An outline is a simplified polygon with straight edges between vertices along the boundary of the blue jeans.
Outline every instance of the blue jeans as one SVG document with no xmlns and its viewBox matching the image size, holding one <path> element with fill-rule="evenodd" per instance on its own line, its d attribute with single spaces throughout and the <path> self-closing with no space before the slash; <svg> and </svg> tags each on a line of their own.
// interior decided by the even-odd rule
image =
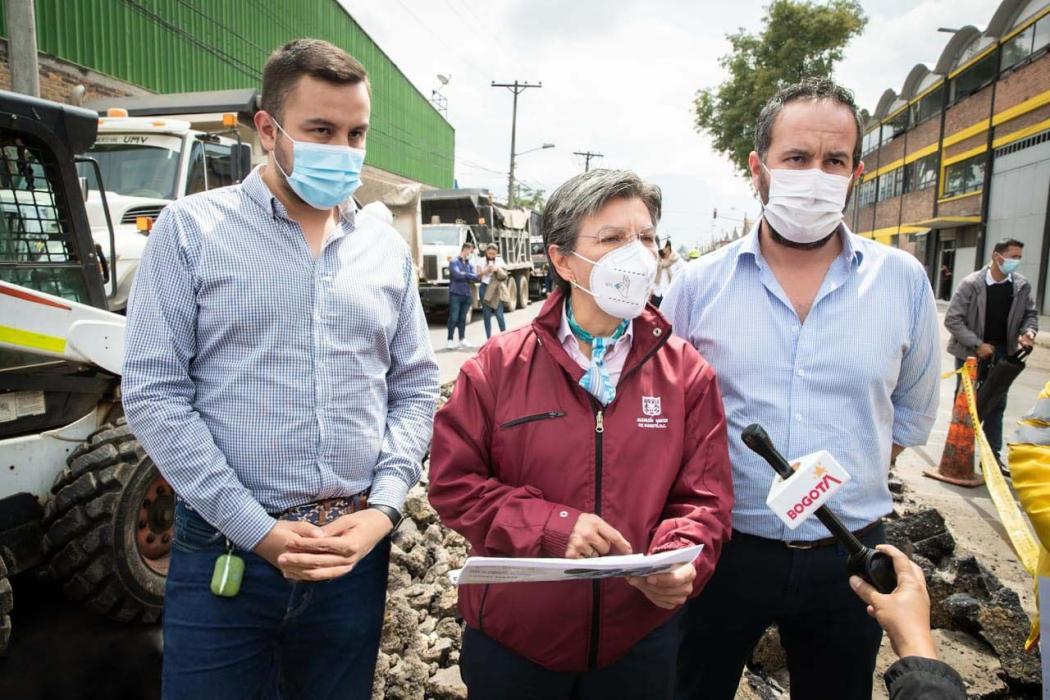
<svg viewBox="0 0 1050 700">
<path fill-rule="evenodd" d="M 989 411 L 986 416 L 981 416 L 982 426 L 989 444 L 998 459 L 1001 452 L 1004 414 L 1007 402 L 1005 395 L 1000 404 Z M 997 363 L 1005 357 L 1007 353 L 1006 345 L 996 346 L 992 360 L 988 362 L 983 361 L 979 362 L 977 382 L 974 387 L 975 391 L 979 389 L 980 385 L 991 366 Z M 966 361 L 955 358 L 956 369 L 962 368 Z M 957 394 L 962 380 L 958 377 L 956 392 Z"/>
<path fill-rule="evenodd" d="M 164 599 L 162 696 L 166 699 L 202 698 L 370 698 L 383 620 L 390 542 L 385 538 L 349 574 L 337 579 L 316 583 L 292 582 L 258 555 L 237 549 L 236 554 L 245 560 L 245 572 L 239 594 L 229 599 L 212 595 L 210 585 L 216 558 L 226 551 L 226 538 L 180 501 L 176 510 L 175 533 Z"/>
<path fill-rule="evenodd" d="M 448 340 L 453 340 L 454 330 L 458 328 L 459 339 L 463 340 L 465 335 L 466 317 L 472 301 L 471 297 L 450 293 L 449 297 Z"/>
<path fill-rule="evenodd" d="M 491 319 L 495 313 L 500 331 L 501 332 L 506 331 L 506 325 L 504 315 L 504 307 L 501 300 L 495 309 L 490 308 L 486 303 L 482 302 L 483 320 L 486 338 L 491 338 Z M 489 284 L 481 284 L 479 291 L 480 298 L 484 299 Z"/>
</svg>

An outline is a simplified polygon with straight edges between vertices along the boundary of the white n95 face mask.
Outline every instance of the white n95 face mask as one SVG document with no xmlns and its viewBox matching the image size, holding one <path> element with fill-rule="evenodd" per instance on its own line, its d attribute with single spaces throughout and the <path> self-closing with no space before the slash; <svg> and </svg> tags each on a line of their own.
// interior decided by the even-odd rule
<svg viewBox="0 0 1050 700">
<path fill-rule="evenodd" d="M 769 176 L 769 195 L 763 213 L 769 225 L 779 234 L 788 240 L 800 244 L 814 243 L 827 237 L 837 228 L 841 221 L 851 178 L 827 173 L 818 168 L 801 170 L 789 169 L 769 169 L 763 164 Z"/>
<path fill-rule="evenodd" d="M 588 280 L 589 290 L 573 281 L 573 285 L 594 297 L 598 307 L 614 318 L 625 319 L 634 319 L 642 313 L 649 298 L 657 269 L 656 256 L 638 240 L 603 255 L 598 261 L 593 261 L 575 252 L 573 254 L 593 265 Z"/>
</svg>

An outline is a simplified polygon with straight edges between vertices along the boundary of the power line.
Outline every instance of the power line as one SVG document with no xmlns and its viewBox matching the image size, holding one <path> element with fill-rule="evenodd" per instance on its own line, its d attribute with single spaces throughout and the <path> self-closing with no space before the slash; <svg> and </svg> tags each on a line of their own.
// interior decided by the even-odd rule
<svg viewBox="0 0 1050 700">
<path fill-rule="evenodd" d="M 588 151 L 583 152 L 575 152 L 572 154 L 584 157 L 585 161 L 585 172 L 589 172 L 589 167 L 590 161 L 594 158 L 603 158 L 604 154 Z"/>
</svg>

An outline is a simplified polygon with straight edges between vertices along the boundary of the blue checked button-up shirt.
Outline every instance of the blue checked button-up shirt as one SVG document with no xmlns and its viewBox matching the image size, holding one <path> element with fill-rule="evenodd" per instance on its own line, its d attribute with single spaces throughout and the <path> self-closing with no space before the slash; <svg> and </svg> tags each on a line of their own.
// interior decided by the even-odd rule
<svg viewBox="0 0 1050 700">
<path fill-rule="evenodd" d="M 450 283 L 449 293 L 462 296 L 471 296 L 470 282 L 477 282 L 479 278 L 475 271 L 473 266 L 469 260 L 464 260 L 462 257 L 458 256 L 451 260 L 449 265 Z"/>
<path fill-rule="evenodd" d="M 760 251 L 757 229 L 740 240 L 691 264 L 673 283 L 661 306 L 677 334 L 692 343 L 716 370 L 727 413 L 735 497 L 733 524 L 736 530 L 770 539 L 812 541 L 830 536 L 825 527 L 813 517 L 792 532 L 764 503 L 775 475 L 771 468 L 740 441 L 740 434 L 749 423 L 762 423 L 777 447 L 789 460 L 826 448 L 853 477 L 830 501 L 830 507 L 850 529 L 856 530 L 893 510 L 887 479 L 892 444 L 911 446 L 924 444 L 936 418 L 939 376 L 939 332 L 934 297 L 922 266 L 909 254 L 852 234 L 842 226 L 844 250 L 831 266 L 803 324 Z"/>
<path fill-rule="evenodd" d="M 242 184 L 191 196 L 168 205 L 149 236 L 129 303 L 123 381 L 123 402 L 128 421 L 141 443 L 179 495 L 238 546 L 251 550 L 275 523 L 270 514 L 320 499 L 352 495 L 370 487 L 369 502 L 401 508 L 409 488 L 419 479 L 422 458 L 430 441 L 438 389 L 438 374 L 406 244 L 391 227 L 348 207 L 317 258 L 310 253 L 299 226 L 265 185 L 257 168 Z"/>
</svg>

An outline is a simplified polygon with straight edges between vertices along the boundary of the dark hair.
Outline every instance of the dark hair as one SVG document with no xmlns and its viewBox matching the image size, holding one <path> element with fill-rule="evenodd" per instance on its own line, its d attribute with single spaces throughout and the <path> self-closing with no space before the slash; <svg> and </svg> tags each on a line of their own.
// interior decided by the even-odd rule
<svg viewBox="0 0 1050 700">
<path fill-rule="evenodd" d="M 461 251 L 466 249 L 469 248 L 475 248 L 475 247 L 474 243 L 473 243 L 468 240 L 463 243 L 461 247 Z"/>
<path fill-rule="evenodd" d="M 810 77 L 780 90 L 764 106 L 759 116 L 755 131 L 755 150 L 761 159 L 765 159 L 771 145 L 773 128 L 776 120 L 785 105 L 798 100 L 830 100 L 849 108 L 853 115 L 856 126 L 856 141 L 854 146 L 852 167 L 856 167 L 860 161 L 863 129 L 861 118 L 852 92 L 829 79 Z"/>
<path fill-rule="evenodd" d="M 659 187 L 645 182 L 634 173 L 626 170 L 596 169 L 574 176 L 557 188 L 547 201 L 543 214 L 544 248 L 558 287 L 567 296 L 571 291 L 571 284 L 559 276 L 550 259 L 549 247 L 555 244 L 564 255 L 575 251 L 580 221 L 597 212 L 609 201 L 616 198 L 628 199 L 637 197 L 642 200 L 649 212 L 654 226 L 659 222 L 662 209 L 662 195 Z"/>
<path fill-rule="evenodd" d="M 993 252 L 996 253 L 1001 254 L 1011 247 L 1018 247 L 1022 249 L 1024 248 L 1024 243 L 1016 239 L 1010 238 L 1003 238 L 994 245 Z"/>
<path fill-rule="evenodd" d="M 342 49 L 326 41 L 317 39 L 297 39 L 282 46 L 271 54 L 263 68 L 261 108 L 279 119 L 283 118 L 284 102 L 303 76 L 307 75 L 337 85 L 353 85 L 363 82 L 368 86 L 368 75 L 361 63 Z"/>
</svg>

